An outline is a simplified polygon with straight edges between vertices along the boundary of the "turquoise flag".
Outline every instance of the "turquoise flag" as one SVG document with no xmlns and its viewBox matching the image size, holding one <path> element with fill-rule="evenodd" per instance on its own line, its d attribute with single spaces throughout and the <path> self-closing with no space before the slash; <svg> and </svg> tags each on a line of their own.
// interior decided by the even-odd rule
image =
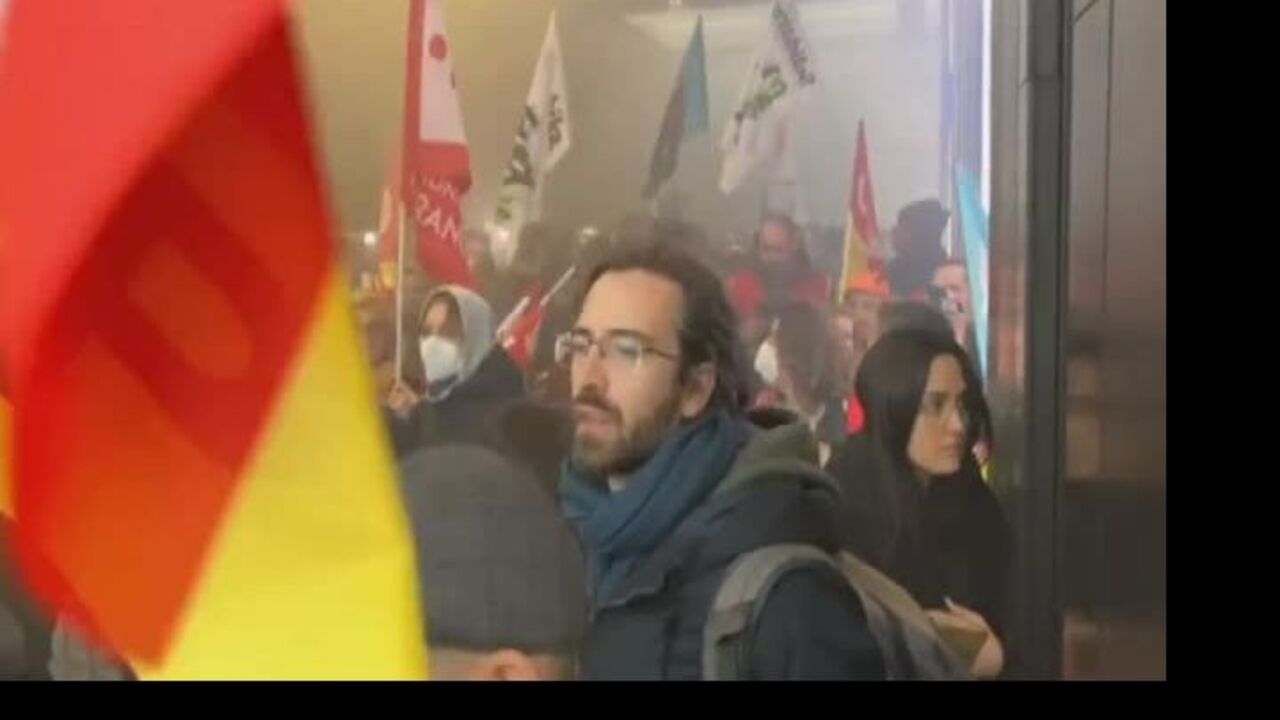
<svg viewBox="0 0 1280 720">
<path fill-rule="evenodd" d="M 956 195 L 959 203 L 961 227 L 965 248 L 965 259 L 970 290 L 980 371 L 985 381 L 989 372 L 989 226 L 988 215 L 982 204 L 976 180 L 966 168 L 956 166 Z"/>
</svg>

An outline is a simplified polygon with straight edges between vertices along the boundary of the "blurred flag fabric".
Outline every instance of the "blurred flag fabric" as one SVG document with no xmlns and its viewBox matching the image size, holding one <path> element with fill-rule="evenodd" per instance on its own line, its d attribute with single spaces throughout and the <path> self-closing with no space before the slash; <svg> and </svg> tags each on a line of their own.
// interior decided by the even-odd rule
<svg viewBox="0 0 1280 720">
<path fill-rule="evenodd" d="M 651 199 L 676 172 L 680 149 L 685 139 L 705 133 L 709 127 L 708 95 L 702 19 L 699 15 L 682 61 L 680 70 L 664 113 L 661 127 L 651 155 L 649 173 L 643 193 L 645 199 Z"/>
<path fill-rule="evenodd" d="M 283 3 L 275 0 L 60 2 L 53 0 L 14 0 L 9 3 L 0 96 L 0 237 L 25 239 L 2 244 L 0 296 L 11 400 L 11 490 L 24 580 L 49 609 L 89 631 L 148 678 L 423 678 L 426 662 L 411 539 L 355 330 L 313 149 Z"/>
<path fill-rule="evenodd" d="M 456 284 L 475 289 L 476 285 L 461 245 L 461 199 L 471 186 L 470 160 L 453 68 L 453 49 L 447 35 L 442 0 L 411 0 L 409 8 L 409 30 L 407 58 L 401 190 L 403 203 L 417 238 L 417 256 L 423 270 L 438 282 Z"/>
<path fill-rule="evenodd" d="M 860 119 L 858 127 L 853 176 L 847 213 L 842 278 L 838 286 L 841 294 L 835 301 L 840 302 L 855 282 L 865 273 L 880 263 L 873 263 L 872 244 L 880 234 L 876 214 L 864 124 Z"/>
</svg>

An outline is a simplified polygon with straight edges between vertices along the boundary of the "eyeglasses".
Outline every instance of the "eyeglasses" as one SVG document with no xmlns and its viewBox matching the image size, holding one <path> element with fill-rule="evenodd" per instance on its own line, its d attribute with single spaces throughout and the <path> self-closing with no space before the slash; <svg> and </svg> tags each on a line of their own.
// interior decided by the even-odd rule
<svg viewBox="0 0 1280 720">
<path fill-rule="evenodd" d="M 653 356 L 674 362 L 679 356 L 656 349 L 640 337 L 626 332 L 608 332 L 598 339 L 585 330 L 575 330 L 564 333 L 557 338 L 555 348 L 556 361 L 563 366 L 570 367 L 574 364 L 586 360 L 593 347 L 598 348 L 602 359 L 611 371 L 628 372 L 635 370 L 642 365 L 646 356 Z"/>
</svg>

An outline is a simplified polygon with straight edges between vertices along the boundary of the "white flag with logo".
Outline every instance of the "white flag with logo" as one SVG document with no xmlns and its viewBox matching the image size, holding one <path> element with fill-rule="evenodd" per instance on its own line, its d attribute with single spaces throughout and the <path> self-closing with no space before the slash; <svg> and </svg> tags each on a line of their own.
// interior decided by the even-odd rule
<svg viewBox="0 0 1280 720">
<path fill-rule="evenodd" d="M 493 222 L 507 238 L 515 238 L 524 222 L 540 219 L 543 179 L 560 161 L 571 145 L 571 127 L 568 114 L 567 91 L 554 10 L 538 59 L 532 84 L 523 109 L 511 158 L 503 177 Z M 496 259 L 500 265 L 508 266 L 513 258 L 515 246 L 512 241 L 500 246 Z"/>
<path fill-rule="evenodd" d="M 792 160 L 779 156 L 788 145 L 788 127 L 796 105 L 807 89 L 816 83 L 811 46 L 804 34 L 794 0 L 775 0 L 771 7 L 768 31 L 761 45 L 757 50 L 721 142 L 724 157 L 719 185 L 725 195 L 739 187 L 751 170 L 766 157 L 788 163 Z"/>
</svg>

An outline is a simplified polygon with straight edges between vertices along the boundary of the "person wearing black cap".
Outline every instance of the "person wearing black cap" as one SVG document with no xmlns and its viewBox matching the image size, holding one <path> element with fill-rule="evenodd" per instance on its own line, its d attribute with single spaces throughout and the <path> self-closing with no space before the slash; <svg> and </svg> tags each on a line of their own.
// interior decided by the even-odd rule
<svg viewBox="0 0 1280 720">
<path fill-rule="evenodd" d="M 889 262 L 886 274 L 894 297 L 926 301 L 936 270 L 948 260 L 942 244 L 942 235 L 947 225 L 950 214 L 936 198 L 912 202 L 902 208 L 898 215 L 897 226 L 892 230 L 894 258 Z"/>
<path fill-rule="evenodd" d="M 576 650 L 586 622 L 583 556 L 553 497 L 527 471 L 492 450 L 478 445 L 441 445 L 418 451 L 401 464 L 402 492 L 414 535 L 432 679 L 573 680 Z"/>
</svg>

